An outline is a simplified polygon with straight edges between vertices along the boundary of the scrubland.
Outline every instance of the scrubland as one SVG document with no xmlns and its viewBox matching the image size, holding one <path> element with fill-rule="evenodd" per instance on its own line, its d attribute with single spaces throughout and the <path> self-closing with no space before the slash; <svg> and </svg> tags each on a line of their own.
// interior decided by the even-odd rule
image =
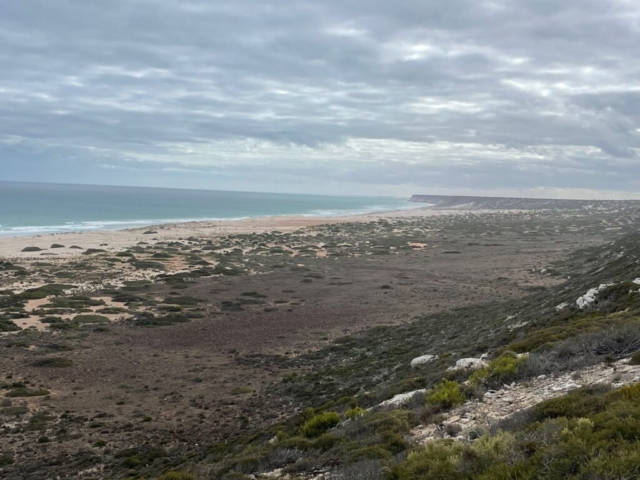
<svg viewBox="0 0 640 480">
<path fill-rule="evenodd" d="M 163 240 L 152 230 L 137 244 L 76 249 L 74 256 L 25 255 L 0 259 L 0 475 L 4 478 L 227 478 L 409 479 L 436 478 L 637 478 L 640 461 L 639 359 L 640 345 L 640 215 L 635 207 L 614 204 L 596 211 L 559 209 L 387 218 L 238 234 L 195 236 Z M 411 361 L 429 355 L 422 364 Z"/>
</svg>

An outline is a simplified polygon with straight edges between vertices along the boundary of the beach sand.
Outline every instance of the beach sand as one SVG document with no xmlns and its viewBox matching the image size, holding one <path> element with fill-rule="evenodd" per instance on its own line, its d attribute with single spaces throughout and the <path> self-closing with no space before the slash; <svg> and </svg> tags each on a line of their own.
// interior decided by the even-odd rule
<svg viewBox="0 0 640 480">
<path fill-rule="evenodd" d="M 210 239 L 233 234 L 260 233 L 270 231 L 290 232 L 304 227 L 340 223 L 367 222 L 385 218 L 402 218 L 465 214 L 470 212 L 459 210 L 437 210 L 427 207 L 413 209 L 371 213 L 352 216 L 320 217 L 311 217 L 298 215 L 269 217 L 224 221 L 202 221 L 153 225 L 135 229 L 56 233 L 31 236 L 0 237 L 0 257 L 11 258 L 61 258 L 77 256 L 89 248 L 118 252 L 140 242 L 154 243 L 160 241 L 173 241 L 190 237 Z M 42 250 L 32 252 L 21 252 L 26 247 L 37 247 Z M 64 245 L 64 248 L 49 248 L 54 244 Z M 72 249 L 71 246 L 78 246 L 82 249 Z M 482 213 L 476 210 L 472 213 Z"/>
</svg>

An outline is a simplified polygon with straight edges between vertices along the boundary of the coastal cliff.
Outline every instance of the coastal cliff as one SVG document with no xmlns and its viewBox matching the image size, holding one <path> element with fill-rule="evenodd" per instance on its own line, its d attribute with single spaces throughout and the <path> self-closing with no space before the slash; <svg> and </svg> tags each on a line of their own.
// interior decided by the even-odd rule
<svg viewBox="0 0 640 480">
<path fill-rule="evenodd" d="M 583 200 L 561 199 L 521 198 L 497 197 L 465 196 L 421 195 L 415 194 L 408 200 L 412 202 L 429 204 L 435 208 L 442 209 L 479 210 L 505 210 L 509 209 L 528 210 L 550 209 L 555 210 L 602 209 L 620 208 L 634 206 L 640 209 L 640 201 L 636 200 Z"/>
</svg>

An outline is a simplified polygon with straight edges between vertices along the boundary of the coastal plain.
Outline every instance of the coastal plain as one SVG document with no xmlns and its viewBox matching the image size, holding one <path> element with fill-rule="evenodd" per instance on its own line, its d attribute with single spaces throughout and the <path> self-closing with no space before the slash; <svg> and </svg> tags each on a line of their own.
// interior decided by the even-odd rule
<svg viewBox="0 0 640 480">
<path fill-rule="evenodd" d="M 565 284 L 568 276 L 562 266 L 571 256 L 606 244 L 637 230 L 640 217 L 637 204 L 621 202 L 595 208 L 527 208 L 520 204 L 506 210 L 464 203 L 464 208 L 429 208 L 337 218 L 278 217 L 230 222 L 194 222 L 123 231 L 58 234 L 0 239 L 0 459 L 2 478 L 155 478 L 166 471 L 206 457 L 206 449 L 287 421 L 307 406 L 343 394 L 369 393 L 389 378 L 363 369 L 361 385 L 341 385 L 338 376 L 312 393 L 284 388 L 292 379 L 313 373 L 318 358 L 366 335 L 382 338 L 427 318 L 443 318 L 444 324 L 431 321 L 433 344 L 449 341 L 450 354 L 480 355 L 491 349 L 492 339 L 478 337 L 479 330 L 488 336 L 498 317 L 505 332 L 520 328 L 522 318 L 507 319 L 499 308 Z M 371 394 L 377 403 L 400 391 L 398 385 Z M 373 355 L 360 347 L 340 362 Z M 219 478 L 215 472 L 197 467 L 199 478 Z M 465 317 L 474 310 L 485 313 L 473 323 Z M 402 354 L 417 357 L 431 346 Z"/>
</svg>

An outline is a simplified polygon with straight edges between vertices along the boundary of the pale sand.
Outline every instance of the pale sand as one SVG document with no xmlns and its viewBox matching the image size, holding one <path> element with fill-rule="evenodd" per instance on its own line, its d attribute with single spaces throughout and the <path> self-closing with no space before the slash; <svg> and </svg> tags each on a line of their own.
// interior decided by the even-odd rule
<svg viewBox="0 0 640 480">
<path fill-rule="evenodd" d="M 141 242 L 155 243 L 159 241 L 173 241 L 190 237 L 205 238 L 214 238 L 232 234 L 260 233 L 270 231 L 290 232 L 305 227 L 329 224 L 373 221 L 384 218 L 397 218 L 456 215 L 471 213 L 477 214 L 481 211 L 445 210 L 435 210 L 427 207 L 417 209 L 372 213 L 354 216 L 330 217 L 279 216 L 230 221 L 208 221 L 167 224 L 127 230 L 83 232 L 45 234 L 34 236 L 6 237 L 0 238 L 0 257 L 11 258 L 38 258 L 47 259 L 66 258 L 79 255 L 88 248 L 98 248 L 110 251 L 119 251 Z M 32 252 L 20 252 L 26 246 L 40 247 L 44 251 Z M 49 249 L 53 243 L 64 244 L 65 248 Z M 80 246 L 83 250 L 68 248 L 73 245 Z M 143 234 L 149 230 L 158 232 L 154 234 Z"/>
</svg>

